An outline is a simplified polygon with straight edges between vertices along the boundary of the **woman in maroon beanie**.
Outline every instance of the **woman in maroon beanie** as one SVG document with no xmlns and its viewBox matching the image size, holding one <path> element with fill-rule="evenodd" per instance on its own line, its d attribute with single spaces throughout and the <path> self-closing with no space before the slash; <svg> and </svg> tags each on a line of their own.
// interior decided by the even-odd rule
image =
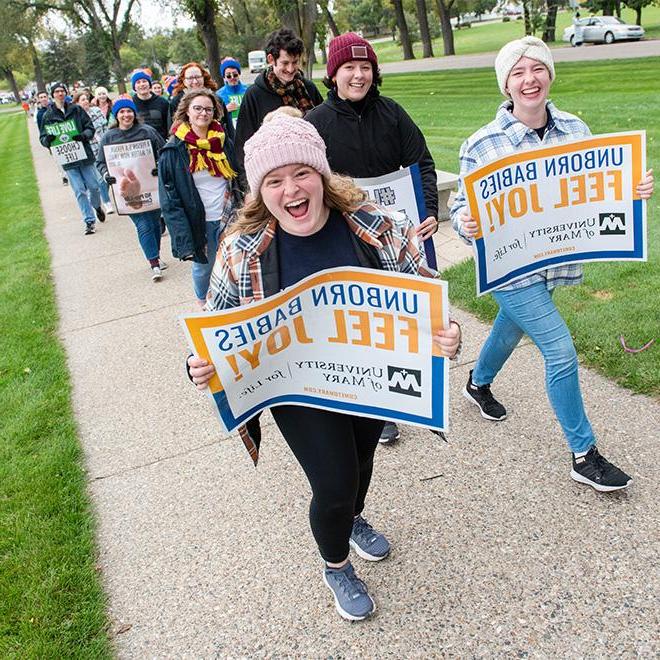
<svg viewBox="0 0 660 660">
<path fill-rule="evenodd" d="M 435 166 L 422 132 L 400 105 L 393 100 L 380 94 L 378 87 L 382 83 L 376 55 L 370 43 L 355 33 L 349 32 L 331 40 L 328 51 L 327 76 L 323 82 L 330 90 L 324 103 L 312 109 L 305 115 L 305 119 L 314 125 L 326 143 L 328 160 L 333 171 L 353 177 L 362 178 L 379 177 L 415 163 L 419 164 L 427 215 L 416 230 L 421 243 L 438 230 L 438 199 Z M 397 425 L 389 421 L 384 428 L 380 443 L 391 443 L 399 438 Z"/>
</svg>

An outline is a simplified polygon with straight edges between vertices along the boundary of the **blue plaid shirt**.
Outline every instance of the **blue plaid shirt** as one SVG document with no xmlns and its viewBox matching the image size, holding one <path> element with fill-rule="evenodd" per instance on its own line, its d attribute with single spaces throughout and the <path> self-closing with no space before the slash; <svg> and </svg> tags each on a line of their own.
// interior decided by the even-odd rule
<svg viewBox="0 0 660 660">
<path fill-rule="evenodd" d="M 560 111 L 549 100 L 546 106 L 550 116 L 546 132 L 542 140 L 534 129 L 528 127 L 511 114 L 513 103 L 509 100 L 502 103 L 497 112 L 495 119 L 469 137 L 463 144 L 460 151 L 460 177 L 458 191 L 451 209 L 452 226 L 466 243 L 471 244 L 472 240 L 462 234 L 459 216 L 468 207 L 463 184 L 463 177 L 470 172 L 495 160 L 512 153 L 563 143 L 590 136 L 591 132 L 585 123 L 576 116 Z M 499 289 L 508 290 L 526 287 L 542 281 L 549 290 L 560 285 L 572 285 L 581 283 L 583 277 L 581 264 L 569 264 L 552 268 L 536 273 L 524 276 Z"/>
</svg>

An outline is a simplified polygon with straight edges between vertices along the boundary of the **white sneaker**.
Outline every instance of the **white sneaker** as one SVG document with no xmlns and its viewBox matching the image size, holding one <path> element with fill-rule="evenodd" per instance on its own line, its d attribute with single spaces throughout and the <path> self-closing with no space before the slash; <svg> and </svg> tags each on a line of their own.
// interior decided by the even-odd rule
<svg viewBox="0 0 660 660">
<path fill-rule="evenodd" d="M 156 282 L 157 281 L 161 280 L 162 276 L 161 268 L 160 268 L 156 266 L 152 267 L 152 281 Z"/>
<path fill-rule="evenodd" d="M 103 208 L 106 214 L 106 215 L 113 214 L 115 213 L 114 208 L 111 202 L 102 205 Z"/>
<path fill-rule="evenodd" d="M 159 260 L 159 267 L 161 270 L 162 271 L 167 269 L 168 268 L 168 264 L 167 263 L 160 259 Z"/>
</svg>

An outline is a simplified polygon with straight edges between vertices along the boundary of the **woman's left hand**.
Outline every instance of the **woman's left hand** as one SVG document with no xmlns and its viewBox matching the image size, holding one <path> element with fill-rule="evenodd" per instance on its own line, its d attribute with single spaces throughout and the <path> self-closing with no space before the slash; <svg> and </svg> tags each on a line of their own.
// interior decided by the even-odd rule
<svg viewBox="0 0 660 660">
<path fill-rule="evenodd" d="M 418 236 L 421 241 L 427 240 L 429 238 L 437 231 L 438 227 L 438 223 L 437 219 L 433 216 L 428 216 L 424 221 L 420 223 L 416 230 Z"/>
<path fill-rule="evenodd" d="M 447 329 L 438 331 L 433 338 L 434 343 L 439 347 L 443 356 L 451 359 L 455 356 L 459 348 L 461 341 L 461 330 L 459 324 L 454 321 L 450 321 L 450 325 Z"/>
<path fill-rule="evenodd" d="M 649 169 L 646 173 L 644 177 L 636 187 L 636 192 L 641 199 L 648 199 L 652 196 L 654 188 L 654 184 L 653 169 Z"/>
</svg>

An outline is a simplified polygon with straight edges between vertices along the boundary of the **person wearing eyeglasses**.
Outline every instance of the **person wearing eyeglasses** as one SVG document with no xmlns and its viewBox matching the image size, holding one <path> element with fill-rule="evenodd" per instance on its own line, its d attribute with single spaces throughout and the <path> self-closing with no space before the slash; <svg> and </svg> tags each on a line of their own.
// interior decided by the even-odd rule
<svg viewBox="0 0 660 660">
<path fill-rule="evenodd" d="M 249 87 L 241 82 L 241 70 L 240 63 L 236 60 L 232 58 L 225 58 L 220 65 L 220 71 L 224 84 L 217 93 L 225 105 L 235 128 L 237 123 L 240 105 L 247 90 Z"/>
<path fill-rule="evenodd" d="M 170 112 L 173 119 L 176 115 L 178 106 L 183 97 L 184 93 L 189 90 L 194 90 L 207 89 L 213 92 L 217 91 L 218 87 L 217 83 L 212 79 L 209 72 L 201 65 L 196 62 L 191 62 L 184 65 L 179 74 L 175 85 L 170 96 Z M 224 102 L 221 99 L 221 116 L 219 120 L 228 136 L 234 139 L 234 125 L 230 117 Z"/>
<path fill-rule="evenodd" d="M 201 307 L 205 304 L 220 235 L 233 219 L 237 205 L 237 186 L 236 169 L 233 159 L 233 144 L 221 125 L 222 111 L 220 99 L 209 89 L 200 88 L 186 91 L 179 105 L 173 123 L 173 134 L 163 149 L 159 161 L 159 195 L 162 213 L 171 237 L 172 255 L 178 259 L 193 261 L 192 278 L 197 305 Z"/>
</svg>

